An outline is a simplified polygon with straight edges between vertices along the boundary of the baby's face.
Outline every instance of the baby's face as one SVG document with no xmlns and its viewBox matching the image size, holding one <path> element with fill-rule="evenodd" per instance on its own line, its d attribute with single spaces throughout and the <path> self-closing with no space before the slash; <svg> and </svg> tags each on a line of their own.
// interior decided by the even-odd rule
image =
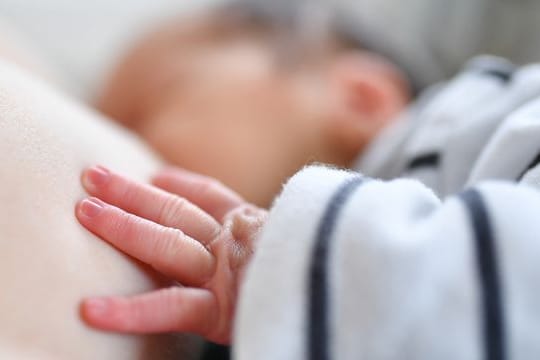
<svg viewBox="0 0 540 360">
<path fill-rule="evenodd" d="M 345 166 L 356 155 L 339 148 L 341 144 L 331 144 L 324 120 L 328 115 L 322 104 L 328 103 L 328 95 L 321 84 L 327 80 L 315 67 L 289 70 L 276 66 L 272 47 L 251 36 L 237 36 L 225 39 L 218 39 L 208 35 L 198 22 L 180 25 L 174 24 L 152 35 L 130 54 L 117 70 L 103 96 L 100 105 L 105 113 L 127 125 L 140 135 L 170 163 L 217 178 L 252 202 L 265 207 L 279 191 L 282 183 L 297 170 L 310 161 L 330 162 Z"/>
<path fill-rule="evenodd" d="M 310 99 L 302 99 L 302 76 L 287 76 L 277 69 L 269 47 L 248 36 L 215 41 L 199 34 L 201 30 L 186 25 L 168 27 L 146 39 L 118 68 L 101 100 L 101 108 L 108 115 L 126 123 L 139 134 L 170 163 L 217 178 L 243 195 L 247 199 L 260 205 L 267 205 L 279 191 L 281 183 L 307 161 L 312 160 L 305 143 L 319 140 L 309 138 L 316 134 L 316 123 L 304 109 Z"/>
</svg>

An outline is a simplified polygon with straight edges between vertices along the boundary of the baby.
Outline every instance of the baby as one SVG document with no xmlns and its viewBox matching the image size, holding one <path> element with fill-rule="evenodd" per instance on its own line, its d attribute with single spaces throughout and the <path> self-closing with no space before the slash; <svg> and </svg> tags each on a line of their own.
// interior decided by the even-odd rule
<svg viewBox="0 0 540 360">
<path fill-rule="evenodd" d="M 305 67 L 302 60 L 284 59 L 272 45 L 273 32 L 251 34 L 240 25 L 237 33 L 216 31 L 228 37 L 209 38 L 196 29 L 211 27 L 210 18 L 204 17 L 179 28 L 186 35 L 178 45 L 187 50 L 170 59 L 170 65 L 186 65 L 187 72 L 167 72 L 158 81 L 175 79 L 161 90 L 144 81 L 140 86 L 129 86 L 115 101 L 129 100 L 135 89 L 149 89 L 160 102 L 155 108 L 138 99 L 129 102 L 129 107 L 138 107 L 152 115 L 145 123 L 134 111 L 127 119 L 135 121 L 127 124 L 176 165 L 184 160 L 187 167 L 216 176 L 237 189 L 252 202 L 268 206 L 283 181 L 305 162 L 317 159 L 344 165 L 352 162 L 355 154 L 389 118 L 385 115 L 399 112 L 407 98 L 399 71 L 373 54 L 356 52 L 353 47 L 344 46 L 334 53 L 332 44 L 307 46 L 316 55 Z M 165 358 L 195 355 L 197 344 L 188 336 L 110 336 L 94 331 L 81 322 L 77 310 L 78 299 L 89 294 L 106 294 L 113 291 L 125 294 L 140 293 L 160 286 L 163 282 L 152 270 L 118 253 L 80 229 L 70 212 L 71 204 L 82 195 L 76 174 L 90 163 L 101 162 L 141 181 L 160 164 L 143 144 L 86 108 L 6 62 L 1 62 L 1 154 L 6 171 L 2 171 L 0 245 L 6 261 L 2 262 L 3 283 L 8 290 L 3 296 L 1 342 L 18 353 L 27 349 L 56 358 Z M 170 40 L 178 33 L 173 30 L 162 50 L 154 52 L 156 60 L 170 58 Z M 213 339 L 226 342 L 227 329 L 222 329 Z M 363 93 L 370 94 L 369 101 L 357 101 Z M 34 309 L 45 309 L 42 298 L 47 298 L 45 310 L 35 314 Z M 179 62 L 187 52 L 194 57 Z M 241 269 L 243 257 L 239 255 L 238 265 Z M 191 78 L 204 75 L 201 81 Z M 353 130 L 361 140 L 352 137 Z M 186 231 L 191 237 L 199 234 Z M 367 116 L 355 116 L 365 111 Z M 25 266 L 21 267 L 22 253 Z"/>
<path fill-rule="evenodd" d="M 236 359 L 291 359 L 353 359 L 357 357 L 399 359 L 403 352 L 416 359 L 474 358 L 479 353 L 490 359 L 535 359 L 540 352 L 538 334 L 540 292 L 537 261 L 540 248 L 536 239 L 540 196 L 536 188 L 508 183 L 480 184 L 443 201 L 419 182 L 406 179 L 388 182 L 367 179 L 358 174 L 315 166 L 301 171 L 290 180 L 269 213 L 245 202 L 241 197 L 214 180 L 184 170 L 170 169 L 157 174 L 152 185 L 137 183 L 103 167 L 92 167 L 83 172 L 82 183 L 92 197 L 78 202 L 76 214 L 81 224 L 110 244 L 181 284 L 129 297 L 87 298 L 82 305 L 82 316 L 90 325 L 105 330 L 132 333 L 180 332 L 197 333 L 216 343 L 233 343 Z M 522 128 L 522 137 L 513 139 L 524 147 L 540 138 L 540 120 L 531 125 L 531 116 L 538 118 L 539 100 L 517 111 L 494 137 L 494 143 Z M 535 159 L 525 170 L 522 182 L 538 185 L 539 162 Z M 505 165 L 508 178 L 514 163 L 530 160 L 497 156 Z"/>
<path fill-rule="evenodd" d="M 174 26 L 138 49 L 119 71 L 110 93 L 127 93 L 123 101 L 104 102 L 102 107 L 159 147 L 172 163 L 185 164 L 188 168 L 224 180 L 249 201 L 212 179 L 184 170 L 170 169 L 156 175 L 154 186 L 137 183 L 101 166 L 86 169 L 81 180 L 92 197 L 79 202 L 75 215 L 84 226 L 120 250 L 136 258 L 183 285 L 131 297 L 90 298 L 82 302 L 82 315 L 89 324 L 101 329 L 131 333 L 194 332 L 220 344 L 233 342 L 238 359 L 345 359 L 450 358 L 531 359 L 538 357 L 540 313 L 535 305 L 540 299 L 537 259 L 540 249 L 535 238 L 540 197 L 535 188 L 508 183 L 476 184 L 490 177 L 537 185 L 539 169 L 534 147 L 540 136 L 538 116 L 540 86 L 538 65 L 518 69 L 502 59 L 486 58 L 471 62 L 461 74 L 442 88 L 426 93 L 408 113 L 408 121 L 388 126 L 407 101 L 403 78 L 396 68 L 374 54 L 350 49 L 337 39 L 309 49 L 312 61 L 301 67 L 293 59 L 282 59 L 251 35 L 229 37 L 227 22 L 215 32 L 187 31 L 177 32 Z M 356 173 L 320 167 L 305 168 L 288 181 L 269 213 L 250 204 L 267 205 L 285 177 L 311 159 L 350 167 L 361 152 L 360 168 L 364 173 L 387 177 L 408 175 L 430 186 L 431 190 L 415 180 L 375 181 Z M 197 49 L 213 53 L 214 45 L 229 50 L 211 57 L 209 64 L 197 57 Z M 186 59 L 170 55 L 173 39 L 182 39 L 177 48 L 190 52 Z M 505 150 L 516 147 L 520 156 L 508 157 Z M 222 86 L 232 88 L 221 104 Z M 144 69 L 170 69 L 161 74 Z M 195 162 L 186 158 L 195 154 L 202 154 Z M 140 84 L 133 73 L 145 74 Z M 256 36 L 269 36 L 264 27 Z M 138 93 L 147 88 L 154 97 Z M 442 202 L 435 194 L 450 195 Z M 193 81 L 207 74 L 206 82 Z"/>
</svg>

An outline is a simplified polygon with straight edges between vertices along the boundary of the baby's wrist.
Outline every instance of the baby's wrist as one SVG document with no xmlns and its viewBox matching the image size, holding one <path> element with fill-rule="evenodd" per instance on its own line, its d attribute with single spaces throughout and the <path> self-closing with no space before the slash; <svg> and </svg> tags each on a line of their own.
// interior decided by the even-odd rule
<svg viewBox="0 0 540 360">
<path fill-rule="evenodd" d="M 241 285 L 244 277 L 244 273 L 256 249 L 258 237 L 267 219 L 268 215 L 267 211 L 247 203 L 234 209 L 225 216 L 224 226 L 234 241 L 235 251 L 231 254 L 230 263 L 231 269 L 237 272 L 237 284 Z"/>
</svg>

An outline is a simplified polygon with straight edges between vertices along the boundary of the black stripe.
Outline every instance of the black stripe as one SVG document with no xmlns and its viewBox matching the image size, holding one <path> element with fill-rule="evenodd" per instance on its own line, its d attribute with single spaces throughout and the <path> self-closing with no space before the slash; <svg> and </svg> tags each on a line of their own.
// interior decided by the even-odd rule
<svg viewBox="0 0 540 360">
<path fill-rule="evenodd" d="M 540 162 L 540 152 L 527 167 L 519 176 L 517 180 L 520 181 L 521 181 L 528 171 L 537 166 Z"/>
<path fill-rule="evenodd" d="M 489 69 L 482 69 L 479 73 L 484 74 L 490 76 L 499 80 L 504 84 L 509 83 L 512 79 L 514 72 L 515 71 L 511 68 L 505 69 L 500 68 L 498 69 L 493 68 Z"/>
<path fill-rule="evenodd" d="M 330 249 L 330 241 L 334 231 L 340 213 L 349 197 L 362 183 L 363 179 L 358 176 L 345 182 L 336 192 L 331 199 L 319 224 L 312 255 L 309 276 L 309 299 L 308 330 L 307 359 L 312 360 L 330 360 L 329 327 L 329 318 L 328 307 L 329 303 L 328 288 L 329 283 L 328 276 L 328 261 Z"/>
<path fill-rule="evenodd" d="M 440 160 L 440 155 L 437 153 L 426 153 L 428 154 L 420 155 L 412 159 L 408 164 L 406 168 L 409 171 L 415 170 L 419 168 L 428 167 L 438 167 Z"/>
<path fill-rule="evenodd" d="M 476 256 L 478 267 L 478 275 L 481 286 L 483 311 L 484 360 L 502 360 L 506 358 L 505 328 L 502 300 L 502 291 L 500 281 L 495 240 L 492 228 L 485 203 L 480 193 L 475 190 L 470 190 L 463 193 L 461 197 L 467 207 L 472 223 L 474 233 L 476 240 Z"/>
</svg>

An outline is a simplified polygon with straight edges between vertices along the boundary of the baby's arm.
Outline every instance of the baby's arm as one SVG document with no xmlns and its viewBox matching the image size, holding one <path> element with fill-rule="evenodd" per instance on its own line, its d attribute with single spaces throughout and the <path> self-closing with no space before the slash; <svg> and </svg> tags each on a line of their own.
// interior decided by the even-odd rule
<svg viewBox="0 0 540 360">
<path fill-rule="evenodd" d="M 78 205 L 76 213 L 81 224 L 120 250 L 151 266 L 168 277 L 184 285 L 172 287 L 128 298 L 114 297 L 86 299 L 82 305 L 82 313 L 85 320 L 93 326 L 107 330 L 139 333 L 175 331 L 197 333 L 214 342 L 229 343 L 239 286 L 246 266 L 253 252 L 254 240 L 266 217 L 266 212 L 248 204 L 236 194 L 214 180 L 178 169 L 170 169 L 163 172 L 154 179 L 154 186 L 137 183 L 102 167 L 93 167 L 83 173 L 82 182 L 89 194 L 96 197 L 82 200 Z"/>
<path fill-rule="evenodd" d="M 540 193 L 535 189 L 507 183 L 483 184 L 441 201 L 427 188 L 415 181 L 404 179 L 386 182 L 363 178 L 357 174 L 320 167 L 309 167 L 296 174 L 286 185 L 271 209 L 241 289 L 235 322 L 233 358 L 241 360 L 310 359 L 456 359 L 491 358 L 536 359 L 540 353 L 540 310 L 535 304 L 540 303 L 539 234 Z"/>
</svg>

